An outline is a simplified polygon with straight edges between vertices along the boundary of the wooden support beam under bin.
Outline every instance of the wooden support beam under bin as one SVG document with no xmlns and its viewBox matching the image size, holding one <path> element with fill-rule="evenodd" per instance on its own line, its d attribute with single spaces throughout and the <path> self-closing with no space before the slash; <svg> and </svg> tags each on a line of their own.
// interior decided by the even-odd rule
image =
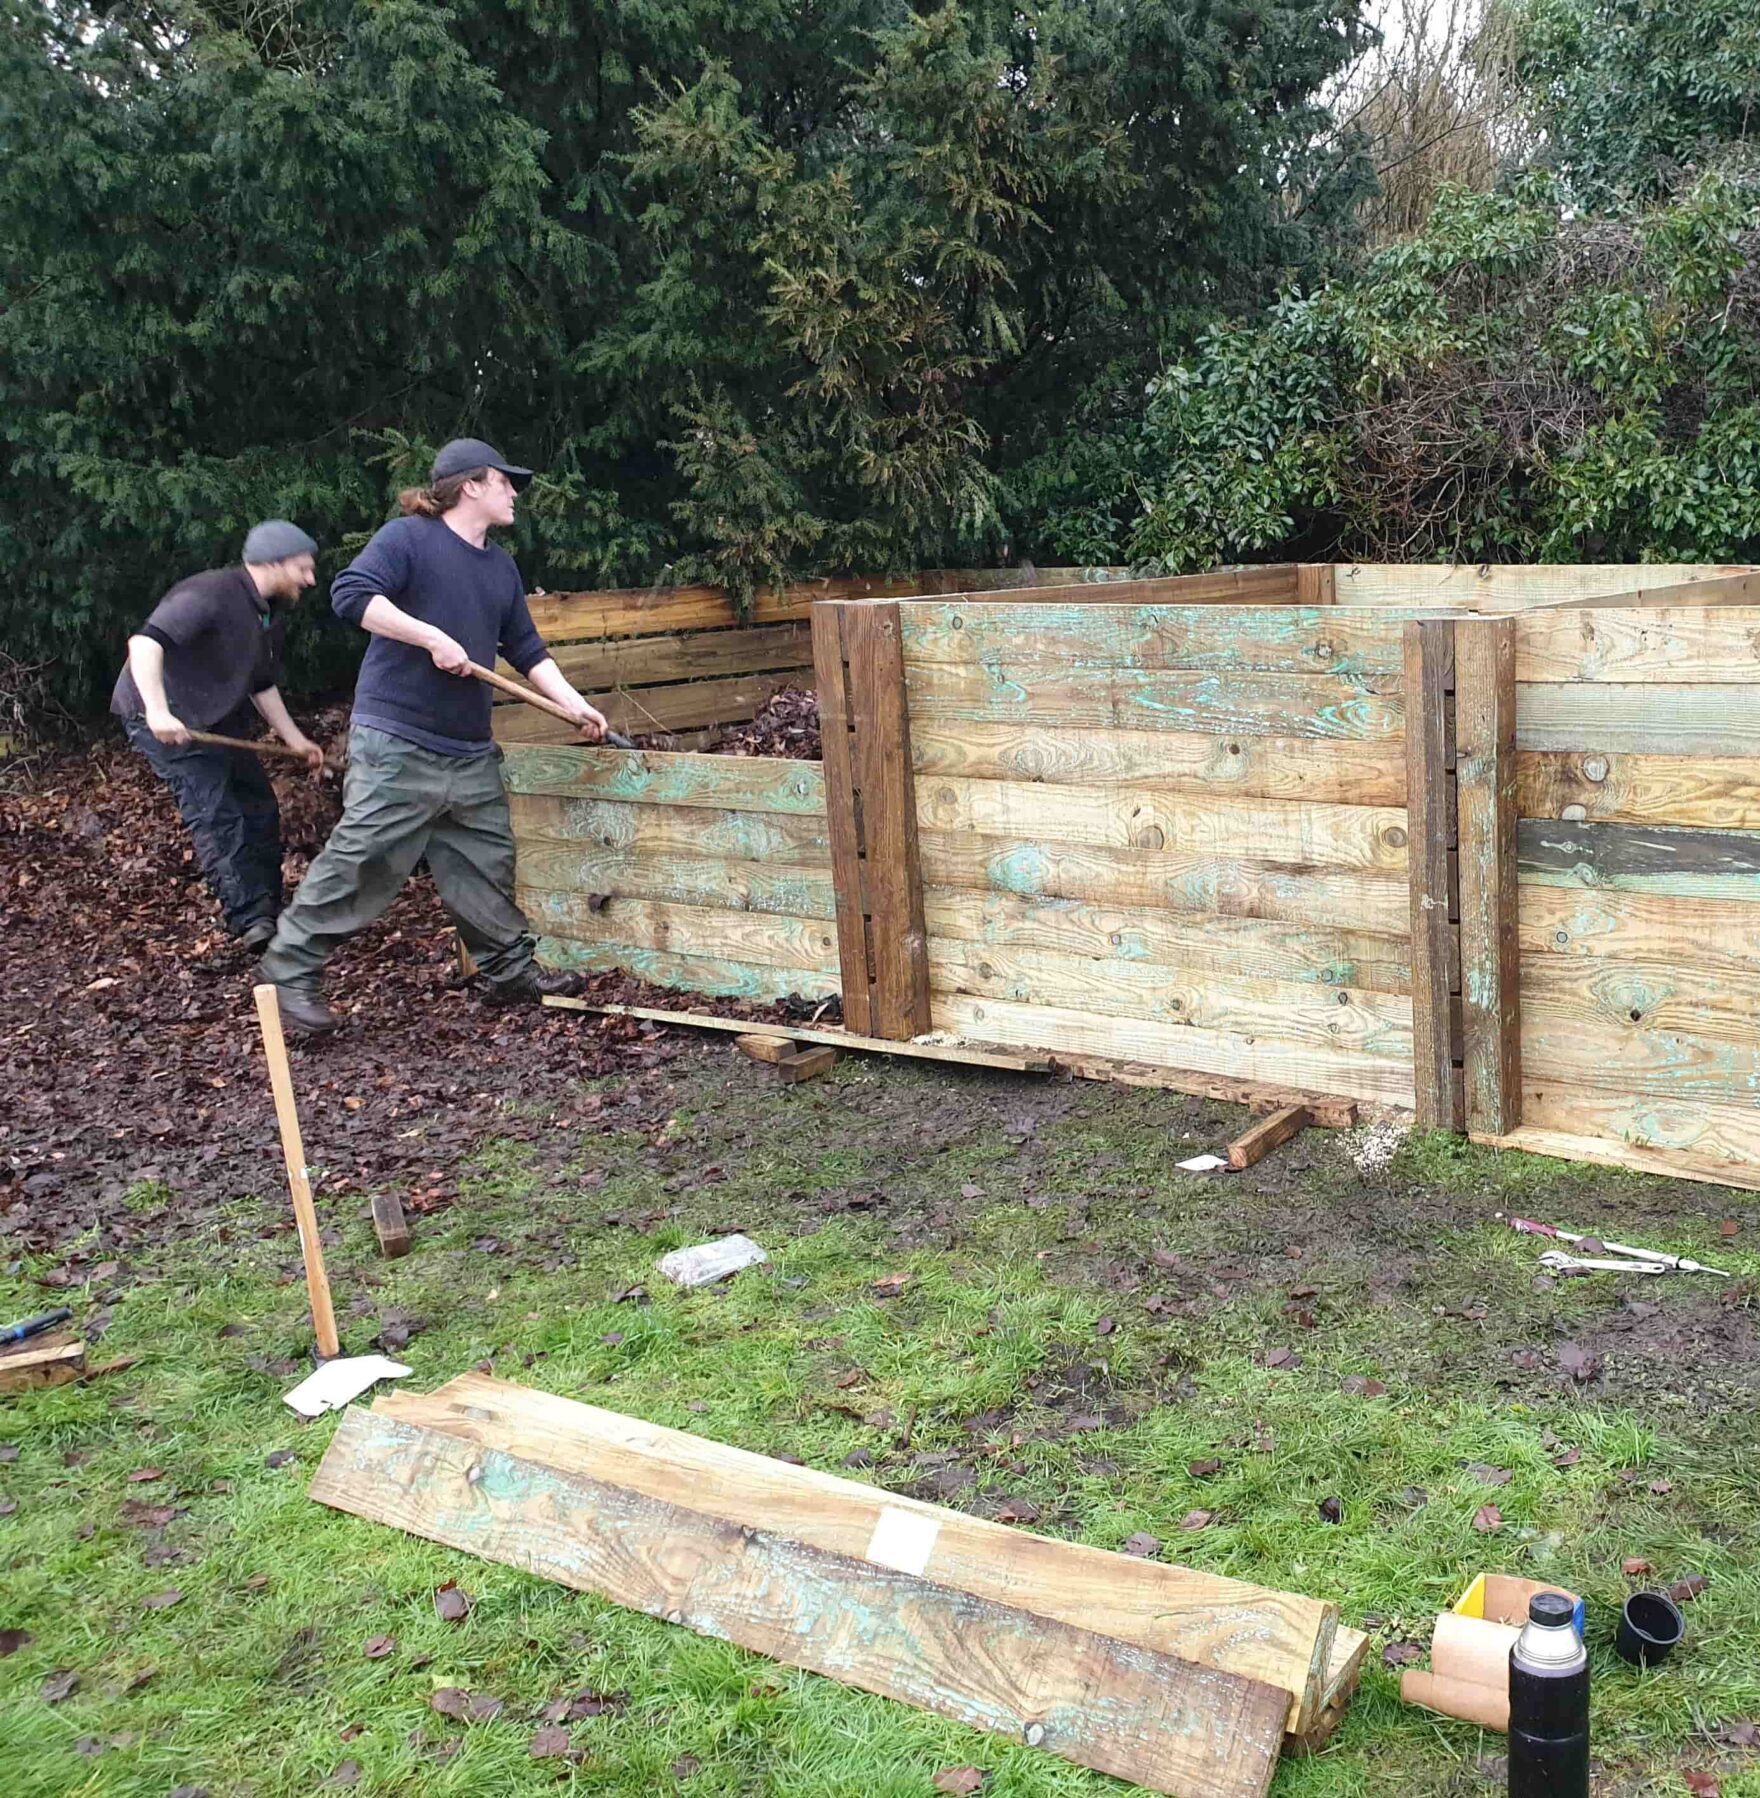
<svg viewBox="0 0 1760 1798">
<path fill-rule="evenodd" d="M 819 687 L 829 836 L 832 851 L 844 1017 L 853 1032 L 904 1040 L 930 1030 L 927 948 L 898 606 L 893 602 L 818 603 L 813 610 L 815 665 Z"/>
<path fill-rule="evenodd" d="M 1409 622 L 1404 629 L 1404 681 L 1406 704 L 1407 831 L 1411 929 L 1411 977 L 1415 1111 L 1418 1128 L 1461 1131 L 1464 1117 L 1460 1007 L 1460 919 L 1457 867 L 1458 825 L 1455 785 L 1455 624 L 1451 620 Z"/>
<path fill-rule="evenodd" d="M 1502 1135 L 1521 1123 L 1521 1091 L 1516 770 L 1516 622 L 1506 618 L 1456 621 L 1456 705 L 1461 974 L 1466 1123 L 1473 1132 Z"/>
</svg>

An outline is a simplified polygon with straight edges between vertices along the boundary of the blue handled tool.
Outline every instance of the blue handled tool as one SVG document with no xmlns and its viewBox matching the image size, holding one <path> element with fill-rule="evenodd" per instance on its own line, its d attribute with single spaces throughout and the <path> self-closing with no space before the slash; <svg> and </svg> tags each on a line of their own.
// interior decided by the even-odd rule
<svg viewBox="0 0 1760 1798">
<path fill-rule="evenodd" d="M 22 1341 L 71 1318 L 71 1309 L 64 1306 L 38 1316 L 0 1329 L 0 1342 L 8 1343 Z"/>
</svg>

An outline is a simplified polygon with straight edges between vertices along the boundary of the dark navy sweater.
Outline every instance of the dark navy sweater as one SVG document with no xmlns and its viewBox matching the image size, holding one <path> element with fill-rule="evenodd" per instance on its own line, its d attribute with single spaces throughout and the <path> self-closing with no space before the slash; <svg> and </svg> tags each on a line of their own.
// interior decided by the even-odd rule
<svg viewBox="0 0 1760 1798">
<path fill-rule="evenodd" d="M 385 524 L 331 586 L 332 610 L 358 625 L 372 597 L 382 595 L 404 611 L 452 636 L 479 667 L 492 668 L 499 652 L 524 675 L 549 654 L 532 621 L 517 564 L 502 548 L 469 544 L 441 520 L 410 515 Z M 439 671 L 426 650 L 373 634 L 362 664 L 353 705 L 353 720 L 443 754 L 480 754 L 491 739 L 491 690 L 484 682 Z"/>
</svg>

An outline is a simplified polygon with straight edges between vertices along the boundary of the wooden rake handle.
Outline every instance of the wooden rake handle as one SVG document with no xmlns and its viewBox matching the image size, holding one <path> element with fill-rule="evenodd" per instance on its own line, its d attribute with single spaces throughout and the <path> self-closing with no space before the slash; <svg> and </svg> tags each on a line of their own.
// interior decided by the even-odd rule
<svg viewBox="0 0 1760 1798">
<path fill-rule="evenodd" d="M 231 736 L 191 729 L 187 732 L 191 741 L 207 745 L 239 749 L 267 757 L 275 756 L 306 761 L 304 752 L 277 741 L 241 739 Z M 340 765 L 329 755 L 325 755 L 325 768 L 334 770 Z"/>
<path fill-rule="evenodd" d="M 467 664 L 468 674 L 502 692 L 558 719 L 574 728 L 578 728 L 566 710 L 555 702 L 522 684 L 473 662 Z M 616 747 L 629 749 L 635 746 L 630 738 L 608 728 L 604 740 Z"/>
</svg>

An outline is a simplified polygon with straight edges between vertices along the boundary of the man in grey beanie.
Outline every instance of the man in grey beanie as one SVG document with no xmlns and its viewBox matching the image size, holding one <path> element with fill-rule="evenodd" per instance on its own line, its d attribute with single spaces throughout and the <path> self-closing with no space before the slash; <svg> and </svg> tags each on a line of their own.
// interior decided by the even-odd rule
<svg viewBox="0 0 1760 1798">
<path fill-rule="evenodd" d="M 259 716 L 281 740 L 304 755 L 313 774 L 322 770 L 324 753 L 294 723 L 277 688 L 285 631 L 285 612 L 315 581 L 315 541 L 284 519 L 260 522 L 246 536 L 242 564 L 193 575 L 170 588 L 129 642 L 127 663 L 116 682 L 111 703 L 131 742 L 170 789 L 191 836 L 199 867 L 221 907 L 229 932 L 256 950 L 272 939 L 283 899 L 280 826 L 277 800 L 258 757 L 250 752 L 194 742 L 191 731 L 238 736 L 252 735 Z"/>
</svg>

